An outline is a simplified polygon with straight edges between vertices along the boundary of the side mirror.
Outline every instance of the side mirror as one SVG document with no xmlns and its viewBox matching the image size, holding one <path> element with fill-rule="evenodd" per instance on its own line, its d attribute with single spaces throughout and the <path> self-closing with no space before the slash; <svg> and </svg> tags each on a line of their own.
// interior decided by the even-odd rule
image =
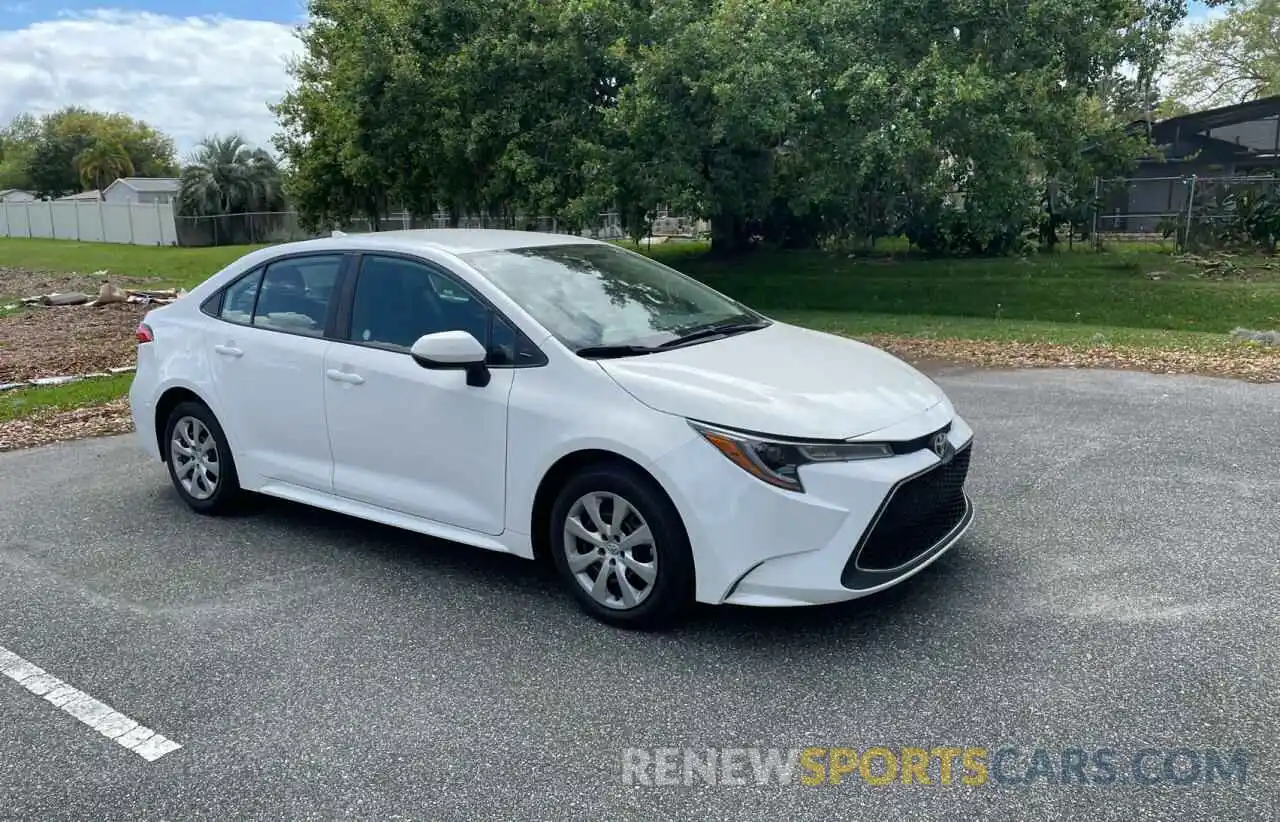
<svg viewBox="0 0 1280 822">
<path fill-rule="evenodd" d="M 489 384 L 490 374 L 486 365 L 487 351 L 477 339 L 466 331 L 456 330 L 424 335 L 414 342 L 409 353 L 417 363 L 425 369 L 438 370 L 462 370 L 466 372 L 468 386 L 483 387 Z"/>
</svg>

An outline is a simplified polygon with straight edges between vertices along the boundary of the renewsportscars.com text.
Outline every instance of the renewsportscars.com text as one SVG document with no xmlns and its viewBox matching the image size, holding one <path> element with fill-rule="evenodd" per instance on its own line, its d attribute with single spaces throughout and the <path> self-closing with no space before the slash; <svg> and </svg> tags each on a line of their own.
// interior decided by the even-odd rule
<svg viewBox="0 0 1280 822">
<path fill-rule="evenodd" d="M 1170 785 L 1246 784 L 1249 756 L 1243 749 L 1189 748 L 1043 748 L 1045 747 L 931 746 L 814 747 L 798 748 L 627 748 L 622 754 L 622 779 L 625 784 L 656 786 L 795 784 L 814 787 L 852 784 L 876 787 L 902 786 L 975 787 L 992 785 L 1019 787 L 1053 786 Z"/>
</svg>

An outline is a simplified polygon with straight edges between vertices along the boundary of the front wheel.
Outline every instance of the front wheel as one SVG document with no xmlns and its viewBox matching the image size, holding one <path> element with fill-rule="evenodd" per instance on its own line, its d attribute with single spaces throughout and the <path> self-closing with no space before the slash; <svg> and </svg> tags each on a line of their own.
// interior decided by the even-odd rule
<svg viewBox="0 0 1280 822">
<path fill-rule="evenodd" d="M 573 477 L 560 492 L 552 512 L 550 542 L 558 575 L 586 613 L 604 622 L 625 628 L 664 629 L 679 623 L 693 601 L 694 568 L 687 534 L 675 508 L 650 479 L 631 468 L 599 465 Z"/>
<path fill-rule="evenodd" d="M 234 462 L 225 434 L 211 410 L 201 402 L 187 401 L 176 406 L 170 414 L 165 427 L 165 457 L 174 486 L 188 506 L 199 513 L 218 514 L 228 512 L 237 501 L 240 490 Z"/>
</svg>

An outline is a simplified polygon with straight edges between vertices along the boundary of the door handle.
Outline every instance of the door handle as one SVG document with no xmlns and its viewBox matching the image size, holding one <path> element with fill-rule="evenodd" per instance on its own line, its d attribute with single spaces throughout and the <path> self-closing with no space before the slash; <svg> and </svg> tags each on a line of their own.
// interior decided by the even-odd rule
<svg viewBox="0 0 1280 822">
<path fill-rule="evenodd" d="M 365 380 L 360 375 L 335 369 L 328 369 L 326 372 L 327 377 L 336 381 L 356 385 L 362 384 Z"/>
<path fill-rule="evenodd" d="M 233 346 L 223 345 L 214 345 L 214 351 L 220 355 L 238 358 L 243 355 L 243 351 L 240 349 Z"/>
</svg>

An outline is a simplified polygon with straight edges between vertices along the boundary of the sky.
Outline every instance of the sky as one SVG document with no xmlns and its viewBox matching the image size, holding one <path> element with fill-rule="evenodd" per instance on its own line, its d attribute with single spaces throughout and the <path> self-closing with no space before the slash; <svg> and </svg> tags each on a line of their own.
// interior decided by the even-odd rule
<svg viewBox="0 0 1280 822">
<path fill-rule="evenodd" d="M 118 111 L 144 120 L 173 137 L 182 158 L 206 135 L 238 132 L 252 143 L 268 147 L 277 126 L 266 105 L 280 99 L 290 86 L 285 61 L 300 50 L 293 28 L 305 20 L 305 0 L 0 0 L 0 125 L 24 111 L 39 115 L 72 104 L 102 111 Z M 1191 18 L 1202 18 L 1207 12 L 1202 3 L 1192 2 Z"/>
</svg>

